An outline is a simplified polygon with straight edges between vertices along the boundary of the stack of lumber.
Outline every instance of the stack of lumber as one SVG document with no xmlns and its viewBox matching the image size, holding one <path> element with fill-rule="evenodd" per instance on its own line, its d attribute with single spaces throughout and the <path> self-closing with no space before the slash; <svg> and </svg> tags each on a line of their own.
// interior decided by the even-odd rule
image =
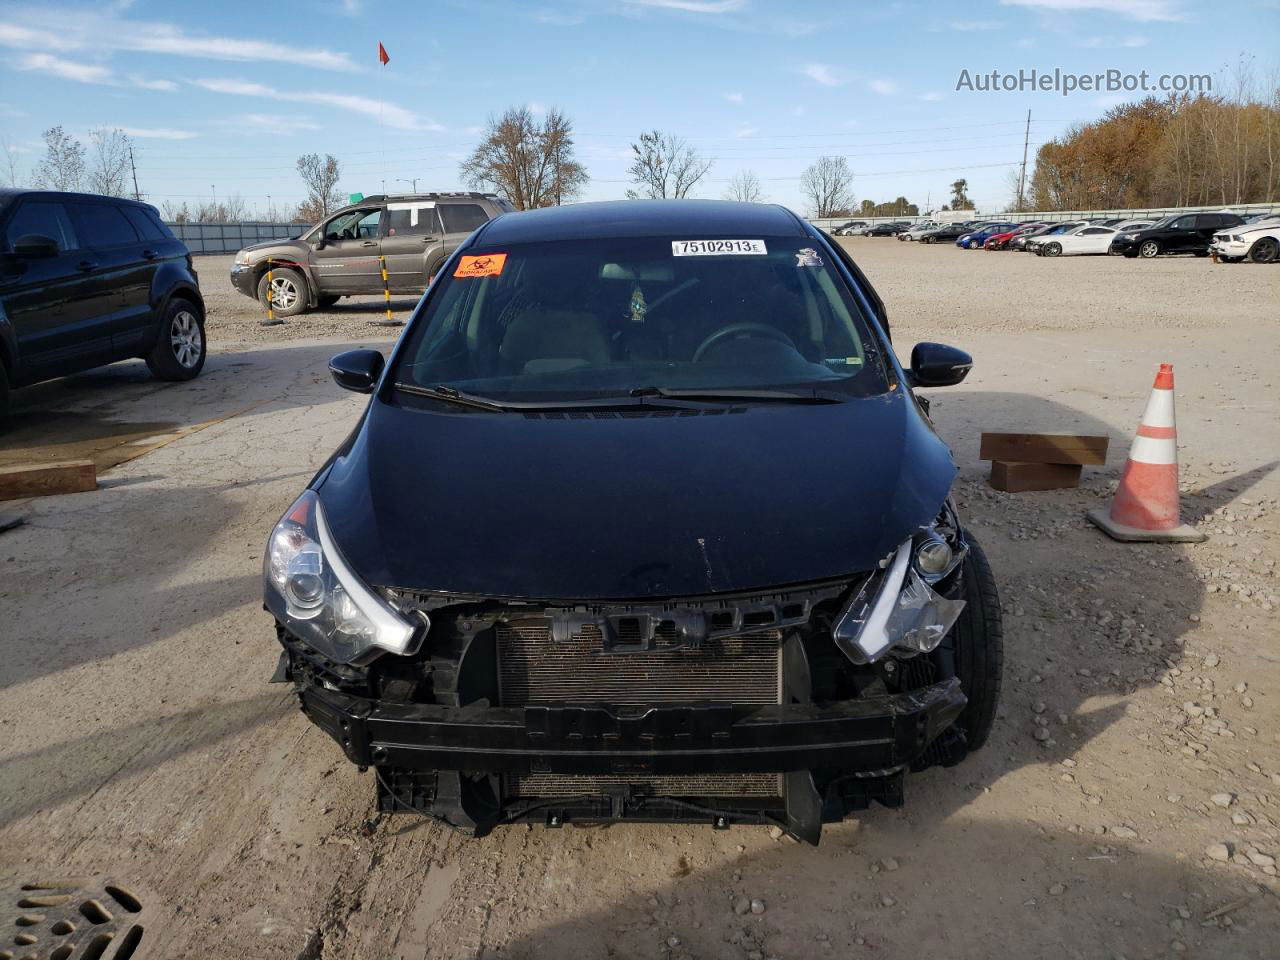
<svg viewBox="0 0 1280 960">
<path fill-rule="evenodd" d="M 1109 437 L 1069 434 L 984 432 L 981 436 L 980 459 L 991 461 L 990 484 L 996 489 L 1008 492 L 1070 488 L 1078 486 L 1083 465 L 1105 465 Z"/>
</svg>

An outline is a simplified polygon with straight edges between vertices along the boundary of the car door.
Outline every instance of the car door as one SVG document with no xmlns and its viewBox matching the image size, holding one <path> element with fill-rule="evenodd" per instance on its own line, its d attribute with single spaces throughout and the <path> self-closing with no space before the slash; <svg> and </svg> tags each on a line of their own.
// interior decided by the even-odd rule
<svg viewBox="0 0 1280 960">
<path fill-rule="evenodd" d="M 144 336 L 154 333 L 151 314 L 150 293 L 158 265 L 154 251 L 149 249 L 139 232 L 119 204 L 105 199 L 99 200 L 75 200 L 68 203 L 80 236 L 104 290 L 102 302 L 106 309 L 100 318 L 110 336 L 114 357 L 132 356 Z"/>
<path fill-rule="evenodd" d="M 1191 248 L 1197 252 L 1207 251 L 1214 233 L 1220 230 L 1226 218 L 1221 214 L 1199 214 L 1196 218 L 1195 236 L 1190 238 Z"/>
<path fill-rule="evenodd" d="M 380 268 L 381 241 L 380 232 L 383 207 L 377 206 L 344 211 L 324 223 L 319 234 L 324 243 L 311 253 L 311 263 L 319 292 L 323 294 L 367 294 L 379 292 L 383 289 Z"/>
<path fill-rule="evenodd" d="M 449 257 L 471 233 L 488 222 L 490 218 L 484 207 L 476 203 L 460 202 L 443 202 L 438 204 L 437 211 L 441 219 L 444 232 L 444 256 Z"/>
<path fill-rule="evenodd" d="M 1169 225 L 1164 232 L 1164 236 L 1159 238 L 1162 250 L 1169 251 L 1184 252 L 1193 248 L 1196 240 L 1196 215 L 1186 215 L 1179 218 Z"/>
<path fill-rule="evenodd" d="M 110 356 L 110 334 L 97 329 L 97 318 L 110 308 L 88 251 L 81 249 L 80 240 L 65 204 L 55 197 L 34 197 L 21 199 L 4 227 L 3 243 L 6 253 L 0 266 L 0 298 L 3 302 L 16 349 L 15 380 L 31 382 L 93 366 Z M 17 258 L 12 252 L 18 238 L 31 235 L 46 237 L 58 244 L 56 256 L 35 259 Z"/>
<path fill-rule="evenodd" d="M 445 256 L 445 235 L 436 208 L 436 202 L 429 200 L 388 202 L 381 242 L 392 290 L 398 292 L 421 292 Z"/>
<path fill-rule="evenodd" d="M 1073 244 L 1078 252 L 1087 254 L 1098 253 L 1105 253 L 1115 232 L 1109 228 L 1099 226 L 1097 227 L 1087 227 L 1076 234 L 1077 239 Z"/>
</svg>

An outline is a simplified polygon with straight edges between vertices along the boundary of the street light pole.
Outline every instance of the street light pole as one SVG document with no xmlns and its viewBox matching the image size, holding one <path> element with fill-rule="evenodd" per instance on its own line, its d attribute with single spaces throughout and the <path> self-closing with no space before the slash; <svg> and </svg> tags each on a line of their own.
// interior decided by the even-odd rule
<svg viewBox="0 0 1280 960">
<path fill-rule="evenodd" d="M 410 183 L 412 192 L 416 194 L 418 192 L 416 184 L 418 178 L 413 178 L 409 179 L 405 178 L 396 178 L 397 182 L 401 182 Z"/>
</svg>

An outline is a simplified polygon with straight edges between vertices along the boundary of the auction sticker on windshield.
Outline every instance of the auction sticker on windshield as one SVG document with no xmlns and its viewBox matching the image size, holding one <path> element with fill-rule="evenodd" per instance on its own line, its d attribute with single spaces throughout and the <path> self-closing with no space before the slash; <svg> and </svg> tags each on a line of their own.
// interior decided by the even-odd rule
<svg viewBox="0 0 1280 960">
<path fill-rule="evenodd" d="M 704 240 L 684 240 L 672 241 L 672 256 L 692 256 L 746 254 L 767 254 L 765 242 L 759 239 L 752 240 L 730 239 L 708 239 Z"/>
</svg>

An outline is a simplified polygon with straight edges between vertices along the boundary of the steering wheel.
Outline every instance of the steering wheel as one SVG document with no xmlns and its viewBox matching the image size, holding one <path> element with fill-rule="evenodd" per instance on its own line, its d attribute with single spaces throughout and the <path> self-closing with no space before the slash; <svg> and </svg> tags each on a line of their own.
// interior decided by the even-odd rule
<svg viewBox="0 0 1280 960">
<path fill-rule="evenodd" d="M 742 334 L 757 336 L 786 344 L 795 350 L 795 343 L 786 333 L 774 326 L 757 322 L 741 322 L 728 325 L 710 334 L 697 348 L 692 358 L 694 363 L 703 359 L 704 355 L 725 340 Z"/>
</svg>

